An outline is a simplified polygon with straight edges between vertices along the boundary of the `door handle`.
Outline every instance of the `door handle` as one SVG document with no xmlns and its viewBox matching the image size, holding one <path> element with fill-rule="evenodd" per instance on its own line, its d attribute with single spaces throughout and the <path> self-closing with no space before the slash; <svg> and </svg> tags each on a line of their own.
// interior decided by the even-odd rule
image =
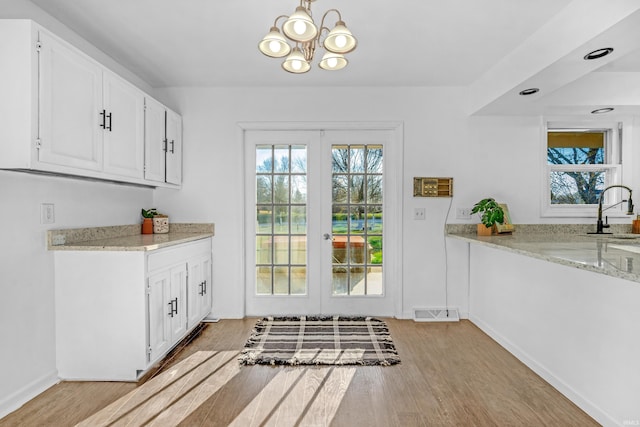
<svg viewBox="0 0 640 427">
<path fill-rule="evenodd" d="M 107 115 L 106 115 L 109 119 L 109 123 L 108 127 L 105 127 L 106 130 L 112 131 L 112 114 L 111 112 Z"/>
<path fill-rule="evenodd" d="M 175 141 L 173 140 L 172 139 L 169 143 L 171 144 L 171 148 L 170 151 L 169 149 L 170 153 L 174 153 L 174 145 Z"/>
<path fill-rule="evenodd" d="M 325 233 L 324 235 L 323 233 L 323 239 L 325 240 L 329 240 L 331 239 L 331 235 L 329 233 Z"/>
<path fill-rule="evenodd" d="M 103 110 L 99 113 L 101 117 L 102 115 L 102 122 L 100 125 L 101 128 L 106 129 L 106 110 L 103 109 Z"/>
</svg>

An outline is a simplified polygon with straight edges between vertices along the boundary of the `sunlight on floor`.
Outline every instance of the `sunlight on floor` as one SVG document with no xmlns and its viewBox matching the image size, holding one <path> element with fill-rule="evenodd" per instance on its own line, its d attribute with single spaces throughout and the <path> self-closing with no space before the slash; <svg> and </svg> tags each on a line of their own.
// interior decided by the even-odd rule
<svg viewBox="0 0 640 427">
<path fill-rule="evenodd" d="M 199 351 L 160 375 L 150 380 L 96 414 L 77 425 L 87 427 L 119 425 L 136 426 L 143 425 L 156 425 L 160 426 L 177 425 L 234 377 L 241 370 L 237 361 L 238 351 Z"/>
<path fill-rule="evenodd" d="M 335 415 L 342 399 L 356 371 L 356 367 L 289 367 L 279 372 L 240 414 L 236 418 L 230 425 L 235 427 L 256 426 L 295 426 L 299 425 L 328 426 Z"/>
<path fill-rule="evenodd" d="M 238 351 L 199 351 L 158 376 L 150 380 L 76 426 L 82 427 L 109 426 L 133 426 L 150 425 L 163 426 L 178 425 L 240 372 L 241 367 L 237 360 Z M 303 425 L 326 426 L 330 424 L 356 371 L 356 367 L 310 367 L 297 366 L 282 368 L 266 386 L 236 418 L 231 425 L 236 426 L 286 426 Z"/>
</svg>

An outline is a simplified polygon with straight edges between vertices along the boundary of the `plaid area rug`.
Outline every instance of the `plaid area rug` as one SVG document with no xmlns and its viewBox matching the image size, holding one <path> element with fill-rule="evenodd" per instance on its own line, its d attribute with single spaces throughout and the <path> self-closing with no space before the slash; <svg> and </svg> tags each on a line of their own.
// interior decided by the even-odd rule
<svg viewBox="0 0 640 427">
<path fill-rule="evenodd" d="M 369 317 L 317 316 L 302 316 L 300 317 L 268 317 L 258 321 L 251 336 L 247 342 L 240 358 L 240 363 L 246 365 L 262 364 L 277 365 L 389 365 L 401 363 L 386 324 L 381 320 Z"/>
</svg>

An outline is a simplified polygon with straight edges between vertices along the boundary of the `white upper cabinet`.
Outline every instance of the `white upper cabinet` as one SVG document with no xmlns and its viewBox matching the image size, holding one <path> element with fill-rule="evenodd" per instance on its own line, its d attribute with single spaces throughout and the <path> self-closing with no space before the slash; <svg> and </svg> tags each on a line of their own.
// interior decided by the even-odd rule
<svg viewBox="0 0 640 427">
<path fill-rule="evenodd" d="M 146 98 L 145 123 L 145 179 L 168 184 L 180 185 L 182 181 L 182 121 L 180 116 L 163 105 L 151 98 Z"/>
<path fill-rule="evenodd" d="M 105 71 L 103 75 L 103 109 L 101 113 L 103 136 L 104 172 L 137 178 L 143 178 L 144 172 L 144 106 L 145 98 L 144 93 L 111 72 Z"/>
<path fill-rule="evenodd" d="M 146 98 L 145 121 L 145 179 L 157 182 L 165 182 L 165 176 L 166 138 L 166 110 L 163 105 L 151 98 Z"/>
<path fill-rule="evenodd" d="M 167 110 L 166 121 L 166 138 L 167 142 L 166 165 L 166 182 L 173 184 L 180 185 L 182 181 L 182 120 L 180 116 L 172 111 Z"/>
<path fill-rule="evenodd" d="M 71 45 L 45 30 L 30 20 L 0 20 L 0 68 L 4 76 L 0 81 L 0 115 L 3 119 L 3 125 L 0 129 L 0 148 L 3 152 L 0 162 L 0 168 L 38 171 L 146 185 L 179 188 L 181 183 L 181 118 L 114 73 Z M 168 111 L 170 119 L 169 130 L 166 121 Z M 172 143 L 168 144 L 167 131 Z"/>
<path fill-rule="evenodd" d="M 99 112 L 102 106 L 102 68 L 91 60 L 77 53 L 65 44 L 44 31 L 39 31 L 39 69 L 40 73 L 39 92 L 39 113 L 40 123 L 38 161 L 51 164 L 98 171 L 102 169 L 102 148 L 103 130 L 99 127 L 100 121 Z"/>
</svg>

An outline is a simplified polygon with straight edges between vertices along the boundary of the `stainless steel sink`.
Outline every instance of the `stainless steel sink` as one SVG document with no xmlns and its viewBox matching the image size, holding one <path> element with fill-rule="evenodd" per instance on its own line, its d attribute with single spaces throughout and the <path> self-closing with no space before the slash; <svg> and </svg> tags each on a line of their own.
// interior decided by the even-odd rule
<svg viewBox="0 0 640 427">
<path fill-rule="evenodd" d="M 640 246 L 636 245 L 624 244 L 616 244 L 610 243 L 609 245 L 608 243 L 608 248 L 615 249 L 617 249 L 640 254 Z"/>
<path fill-rule="evenodd" d="M 617 239 L 640 239 L 640 234 L 624 233 L 618 233 L 616 234 L 587 234 L 587 236 L 592 237 L 600 238 Z"/>
</svg>

